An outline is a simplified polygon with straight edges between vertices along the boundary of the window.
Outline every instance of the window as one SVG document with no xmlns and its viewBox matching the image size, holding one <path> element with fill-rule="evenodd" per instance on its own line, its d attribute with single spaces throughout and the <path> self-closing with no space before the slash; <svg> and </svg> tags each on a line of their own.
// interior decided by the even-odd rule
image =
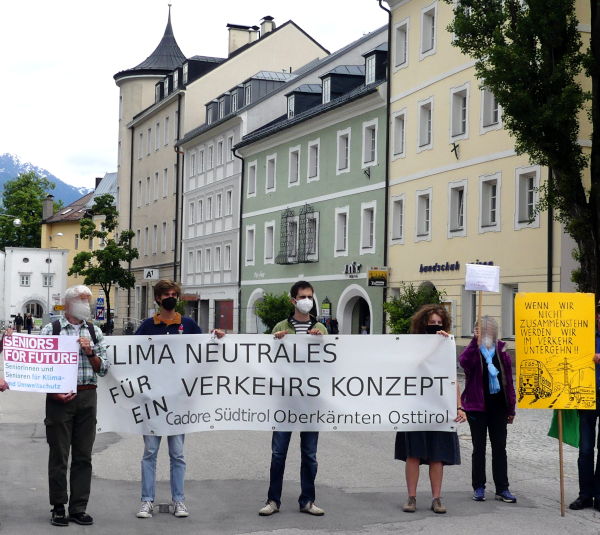
<svg viewBox="0 0 600 535">
<path fill-rule="evenodd" d="M 328 103 L 331 99 L 331 77 L 327 77 L 322 79 L 322 102 L 323 104 Z"/>
<path fill-rule="evenodd" d="M 488 130 L 496 129 L 500 127 L 500 107 L 493 93 L 485 88 L 481 91 L 482 97 L 482 129 L 484 132 Z"/>
<path fill-rule="evenodd" d="M 177 70 L 176 69 L 173 73 L 173 90 L 178 89 L 179 87 L 179 71 Z"/>
<path fill-rule="evenodd" d="M 223 162 L 223 142 L 222 140 L 217 142 L 217 165 L 221 165 Z"/>
<path fill-rule="evenodd" d="M 147 227 L 145 227 L 144 231 L 144 255 L 147 256 L 149 251 L 149 228 Z"/>
<path fill-rule="evenodd" d="M 160 124 L 158 121 L 155 126 L 155 150 L 158 151 L 160 147 L 161 142 L 160 131 Z"/>
<path fill-rule="evenodd" d="M 255 225 L 246 226 L 246 231 L 245 264 L 247 266 L 254 265 L 255 260 Z"/>
<path fill-rule="evenodd" d="M 164 168 L 163 171 L 163 198 L 168 196 L 168 192 L 169 183 L 168 174 L 168 168 Z"/>
<path fill-rule="evenodd" d="M 295 94 L 294 96 L 293 94 L 288 97 L 287 102 L 287 115 L 288 119 L 290 119 L 294 117 L 295 113 Z"/>
<path fill-rule="evenodd" d="M 171 249 L 173 251 L 175 250 L 176 238 L 177 230 L 176 221 L 174 220 L 172 220 L 172 230 L 171 234 L 172 238 Z"/>
<path fill-rule="evenodd" d="M 169 116 L 166 116 L 165 118 L 164 133 L 164 144 L 167 145 L 169 141 Z"/>
<path fill-rule="evenodd" d="M 166 252 L 167 246 L 167 223 L 163 221 L 162 225 L 162 229 L 161 248 L 161 252 Z"/>
<path fill-rule="evenodd" d="M 274 264 L 274 235 L 275 221 L 269 221 L 265 222 L 264 237 L 264 264 Z"/>
<path fill-rule="evenodd" d="M 192 153 L 190 159 L 188 174 L 189 177 L 193 177 L 196 173 L 196 153 Z"/>
<path fill-rule="evenodd" d="M 54 275 L 52 274 L 42 274 L 42 277 L 43 287 L 52 287 L 53 285 L 53 281 Z"/>
<path fill-rule="evenodd" d="M 227 137 L 227 149 L 226 160 L 228 161 L 232 161 L 234 157 L 233 152 L 233 147 L 234 139 L 233 135 Z"/>
<path fill-rule="evenodd" d="M 502 300 L 502 331 L 501 336 L 504 338 L 515 339 L 515 298 L 518 291 L 518 285 L 506 284 L 501 284 Z"/>
<path fill-rule="evenodd" d="M 211 270 L 211 249 L 207 248 L 204 252 L 204 260 L 205 258 L 204 265 L 204 271 L 206 272 L 210 272 Z"/>
<path fill-rule="evenodd" d="M 351 129 L 346 129 L 337 132 L 337 168 L 336 175 L 350 171 L 350 162 L 349 158 Z"/>
<path fill-rule="evenodd" d="M 435 52 L 436 37 L 435 32 L 436 4 L 434 4 L 422 10 L 421 27 L 421 52 L 422 58 Z"/>
<path fill-rule="evenodd" d="M 252 90 L 251 83 L 248 83 L 245 87 L 244 89 L 245 93 L 245 105 L 247 105 L 251 103 L 252 94 Z"/>
<path fill-rule="evenodd" d="M 228 190 L 227 192 L 226 190 L 225 211 L 225 215 L 228 216 L 232 215 L 233 203 L 233 190 Z"/>
<path fill-rule="evenodd" d="M 539 226 L 539 217 L 536 213 L 539 167 L 527 167 L 516 169 L 516 212 L 515 229 Z"/>
<path fill-rule="evenodd" d="M 202 222 L 204 217 L 203 210 L 203 200 L 199 200 L 197 204 L 197 222 L 200 223 Z"/>
<path fill-rule="evenodd" d="M 184 85 L 188 83 L 189 65 L 188 63 L 184 63 L 183 67 L 182 68 L 182 84 Z"/>
<path fill-rule="evenodd" d="M 347 206 L 342 208 L 336 208 L 335 213 L 335 247 L 334 256 L 348 256 L 348 220 L 349 210 Z"/>
<path fill-rule="evenodd" d="M 466 138 L 468 134 L 468 88 L 464 86 L 461 88 L 451 90 L 451 136 L 453 140 Z"/>
<path fill-rule="evenodd" d="M 137 207 L 141 207 L 143 198 L 142 186 L 142 182 L 140 179 L 138 182 L 137 194 L 136 205 Z"/>
<path fill-rule="evenodd" d="M 150 204 L 151 194 L 151 184 L 150 177 L 147 177 L 146 180 L 145 205 L 146 203 L 146 205 Z"/>
<path fill-rule="evenodd" d="M 394 157 L 401 157 L 405 155 L 405 129 L 406 113 L 404 110 L 393 116 L 393 153 Z"/>
<path fill-rule="evenodd" d="M 206 220 L 212 220 L 213 216 L 213 202 L 212 204 L 213 199 L 211 195 L 210 197 L 207 198 L 207 207 Z"/>
<path fill-rule="evenodd" d="M 237 111 L 238 107 L 238 92 L 239 91 L 235 90 L 232 95 L 231 100 L 231 109 L 232 113 Z"/>
<path fill-rule="evenodd" d="M 193 251 L 189 251 L 188 254 L 187 273 L 190 274 L 194 273 L 194 256 Z"/>
<path fill-rule="evenodd" d="M 138 252 L 141 251 L 142 244 L 141 241 L 141 230 L 139 229 L 137 229 L 136 238 L 136 247 L 138 250 Z"/>
<path fill-rule="evenodd" d="M 189 204 L 188 213 L 188 224 L 190 224 L 191 225 L 195 223 L 195 206 L 194 202 L 190 202 Z"/>
<path fill-rule="evenodd" d="M 392 198 L 392 221 L 391 236 L 392 240 L 401 243 L 403 239 L 404 235 L 404 196 Z"/>
<path fill-rule="evenodd" d="M 218 115 L 219 119 L 222 119 L 224 117 L 225 113 L 225 102 L 223 98 L 218 101 Z"/>
<path fill-rule="evenodd" d="M 306 226 L 305 251 L 307 256 L 307 260 L 314 261 L 318 261 L 319 239 L 319 212 L 314 212 L 307 215 Z"/>
<path fill-rule="evenodd" d="M 289 149 L 289 159 L 288 182 L 289 185 L 299 185 L 300 157 L 300 147 L 296 146 Z"/>
<path fill-rule="evenodd" d="M 141 159 L 143 155 L 143 134 L 141 131 L 139 134 L 138 141 L 139 139 L 138 150 L 138 159 Z"/>
<path fill-rule="evenodd" d="M 424 150 L 432 147 L 432 98 L 419 104 L 419 125 L 418 146 L 418 150 Z"/>
<path fill-rule="evenodd" d="M 209 125 L 213 123 L 214 118 L 213 117 L 213 109 L 212 105 L 207 107 L 207 122 Z"/>
<path fill-rule="evenodd" d="M 152 132 L 151 128 L 148 128 L 147 133 L 147 153 L 148 155 L 151 153 L 152 145 Z"/>
<path fill-rule="evenodd" d="M 152 242 L 152 254 L 156 254 L 158 249 L 158 229 L 157 225 L 153 225 Z"/>
<path fill-rule="evenodd" d="M 319 178 L 319 157 L 320 141 L 319 139 L 310 141 L 308 143 L 308 165 L 307 180 L 308 182 L 318 180 Z"/>
<path fill-rule="evenodd" d="M 196 251 L 196 267 L 195 269 L 196 273 L 202 273 L 202 249 L 201 251 L 200 249 Z"/>
<path fill-rule="evenodd" d="M 93 250 L 93 246 L 94 242 L 93 237 L 90 237 L 88 241 L 88 248 L 91 250 Z"/>
<path fill-rule="evenodd" d="M 266 191 L 267 193 L 275 190 L 276 186 L 276 154 L 267 156 L 266 162 Z"/>
<path fill-rule="evenodd" d="M 221 218 L 222 216 L 222 194 L 220 193 L 218 194 L 217 194 L 215 199 L 216 207 L 216 218 Z"/>
<path fill-rule="evenodd" d="M 466 202 L 467 180 L 455 182 L 450 182 L 448 186 L 449 204 L 449 216 L 448 227 L 449 231 L 448 236 L 449 238 L 459 236 L 466 236 Z"/>
<path fill-rule="evenodd" d="M 231 270 L 231 245 L 225 245 L 224 250 L 224 270 Z"/>
<path fill-rule="evenodd" d="M 475 323 L 477 320 L 477 300 L 475 291 L 465 290 L 463 286 L 462 299 L 462 324 L 463 336 L 472 336 Z"/>
<path fill-rule="evenodd" d="M 377 164 L 377 132 L 378 120 L 363 123 L 363 158 L 362 167 L 372 166 Z"/>
<path fill-rule="evenodd" d="M 395 27 L 395 46 L 394 51 L 395 55 L 394 64 L 397 67 L 402 67 L 407 65 L 408 61 L 408 19 L 406 19 Z"/>
<path fill-rule="evenodd" d="M 247 195 L 248 197 L 256 195 L 256 175 L 257 165 L 256 161 L 255 161 L 248 164 Z"/>
<path fill-rule="evenodd" d="M 375 209 L 376 205 L 375 201 L 367 203 L 361 203 L 361 245 L 360 243 L 361 254 L 370 253 L 375 253 Z"/>
<path fill-rule="evenodd" d="M 154 183 L 153 196 L 153 200 L 156 202 L 158 200 L 159 190 L 159 173 L 155 171 Z"/>
<path fill-rule="evenodd" d="M 31 274 L 20 274 L 20 286 L 25 286 L 29 287 L 30 285 L 31 278 Z"/>
<path fill-rule="evenodd" d="M 221 269 L 221 247 L 216 245 L 215 249 L 215 253 L 213 265 L 213 270 L 216 271 L 220 271 Z"/>
<path fill-rule="evenodd" d="M 169 93 L 170 92 L 169 85 L 169 81 L 168 77 L 165 77 L 164 80 L 163 85 L 164 83 L 164 96 L 166 97 Z"/>
<path fill-rule="evenodd" d="M 376 58 L 374 54 L 367 57 L 365 61 L 365 85 L 371 84 L 375 82 L 376 72 L 375 68 L 376 66 Z"/>
<path fill-rule="evenodd" d="M 417 232 L 416 241 L 427 240 L 431 238 L 431 189 L 427 189 L 429 190 L 417 191 L 417 209 L 416 214 L 417 218 L 416 225 Z"/>
<path fill-rule="evenodd" d="M 480 232 L 494 231 L 499 230 L 500 204 L 499 192 L 500 182 L 500 173 L 495 173 L 497 174 L 480 177 Z"/>
<path fill-rule="evenodd" d="M 207 169 L 212 169 L 213 167 L 213 147 L 212 145 L 208 147 L 208 156 Z"/>
<path fill-rule="evenodd" d="M 77 250 L 78 250 L 79 240 L 79 234 L 75 234 L 74 237 L 74 249 Z"/>
<path fill-rule="evenodd" d="M 204 155 L 204 151 L 203 149 L 198 152 L 198 172 L 202 174 L 205 170 Z"/>
<path fill-rule="evenodd" d="M 288 261 L 297 261 L 298 255 L 298 217 L 297 216 L 291 217 L 287 220 L 287 253 Z"/>
</svg>

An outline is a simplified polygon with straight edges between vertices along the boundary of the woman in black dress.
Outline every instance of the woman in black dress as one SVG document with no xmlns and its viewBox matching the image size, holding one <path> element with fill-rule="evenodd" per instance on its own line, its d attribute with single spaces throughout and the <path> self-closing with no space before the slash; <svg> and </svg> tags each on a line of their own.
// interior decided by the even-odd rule
<svg viewBox="0 0 600 535">
<path fill-rule="evenodd" d="M 429 476 L 432 493 L 432 501 L 431 508 L 435 513 L 442 514 L 447 512 L 441 501 L 441 490 L 444 465 L 451 465 L 460 464 L 460 452 L 457 432 L 429 431 L 397 432 L 395 446 L 395 458 L 406 462 L 405 472 L 408 494 L 408 501 L 403 507 L 404 512 L 414 512 L 416 508 L 416 493 L 419 476 L 420 464 L 429 464 Z M 451 322 L 446 309 L 441 305 L 424 305 L 412 316 L 410 330 L 411 334 L 436 334 L 447 337 Z M 457 386 L 457 401 L 458 413 L 455 421 L 462 422 L 466 421 L 466 416 L 460 405 L 460 393 Z"/>
</svg>

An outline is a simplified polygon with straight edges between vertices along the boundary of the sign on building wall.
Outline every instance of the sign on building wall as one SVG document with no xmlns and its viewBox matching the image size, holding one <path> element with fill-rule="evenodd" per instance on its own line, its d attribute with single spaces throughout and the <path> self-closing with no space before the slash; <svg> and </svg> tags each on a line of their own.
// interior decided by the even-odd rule
<svg viewBox="0 0 600 535">
<path fill-rule="evenodd" d="M 595 310 L 593 294 L 573 293 L 518 293 L 515 300 L 516 364 L 518 407 L 522 408 L 585 409 L 595 408 L 596 400 L 595 367 L 593 360 L 595 349 Z"/>
<path fill-rule="evenodd" d="M 388 282 L 389 268 L 385 267 L 371 267 L 368 271 L 368 286 L 383 287 L 387 287 Z"/>
<path fill-rule="evenodd" d="M 144 272 L 143 276 L 144 280 L 159 280 L 159 269 L 155 268 L 144 268 Z"/>
</svg>

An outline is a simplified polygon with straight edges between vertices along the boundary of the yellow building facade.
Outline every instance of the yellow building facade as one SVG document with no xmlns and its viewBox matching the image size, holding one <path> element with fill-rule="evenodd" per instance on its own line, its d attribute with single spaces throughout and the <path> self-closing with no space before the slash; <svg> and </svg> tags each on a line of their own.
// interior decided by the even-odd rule
<svg viewBox="0 0 600 535">
<path fill-rule="evenodd" d="M 388 0 L 391 11 L 389 162 L 388 263 L 391 269 L 389 296 L 397 295 L 402 282 L 419 285 L 428 281 L 446 294 L 447 305 L 452 317 L 453 333 L 460 337 L 470 337 L 476 316 L 476 295 L 464 289 L 466 263 L 484 263 L 500 266 L 501 292 L 483 294 L 483 313 L 498 318 L 502 338 L 514 339 L 514 297 L 517 292 L 574 291 L 569 274 L 575 266 L 570 254 L 575 245 L 557 222 L 549 222 L 547 213 L 535 214 L 539 185 L 548 179 L 548 169 L 530 164 L 527 155 L 520 156 L 515 153 L 513 140 L 503 126 L 502 109 L 475 76 L 474 61 L 452 46 L 452 35 L 446 30 L 453 16 L 452 6 L 443 1 L 411 0 Z M 589 136 L 589 129 L 582 128 L 582 136 Z"/>
</svg>

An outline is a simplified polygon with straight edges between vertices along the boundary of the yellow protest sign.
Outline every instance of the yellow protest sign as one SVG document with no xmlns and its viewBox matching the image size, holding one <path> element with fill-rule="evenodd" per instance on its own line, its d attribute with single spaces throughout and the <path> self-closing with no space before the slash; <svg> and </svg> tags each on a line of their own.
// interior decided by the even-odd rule
<svg viewBox="0 0 600 535">
<path fill-rule="evenodd" d="M 516 365 L 518 406 L 522 408 L 585 409 L 595 408 L 596 399 L 595 371 L 593 357 L 595 350 L 595 311 L 593 294 L 573 293 L 518 293 L 515 300 Z"/>
</svg>

